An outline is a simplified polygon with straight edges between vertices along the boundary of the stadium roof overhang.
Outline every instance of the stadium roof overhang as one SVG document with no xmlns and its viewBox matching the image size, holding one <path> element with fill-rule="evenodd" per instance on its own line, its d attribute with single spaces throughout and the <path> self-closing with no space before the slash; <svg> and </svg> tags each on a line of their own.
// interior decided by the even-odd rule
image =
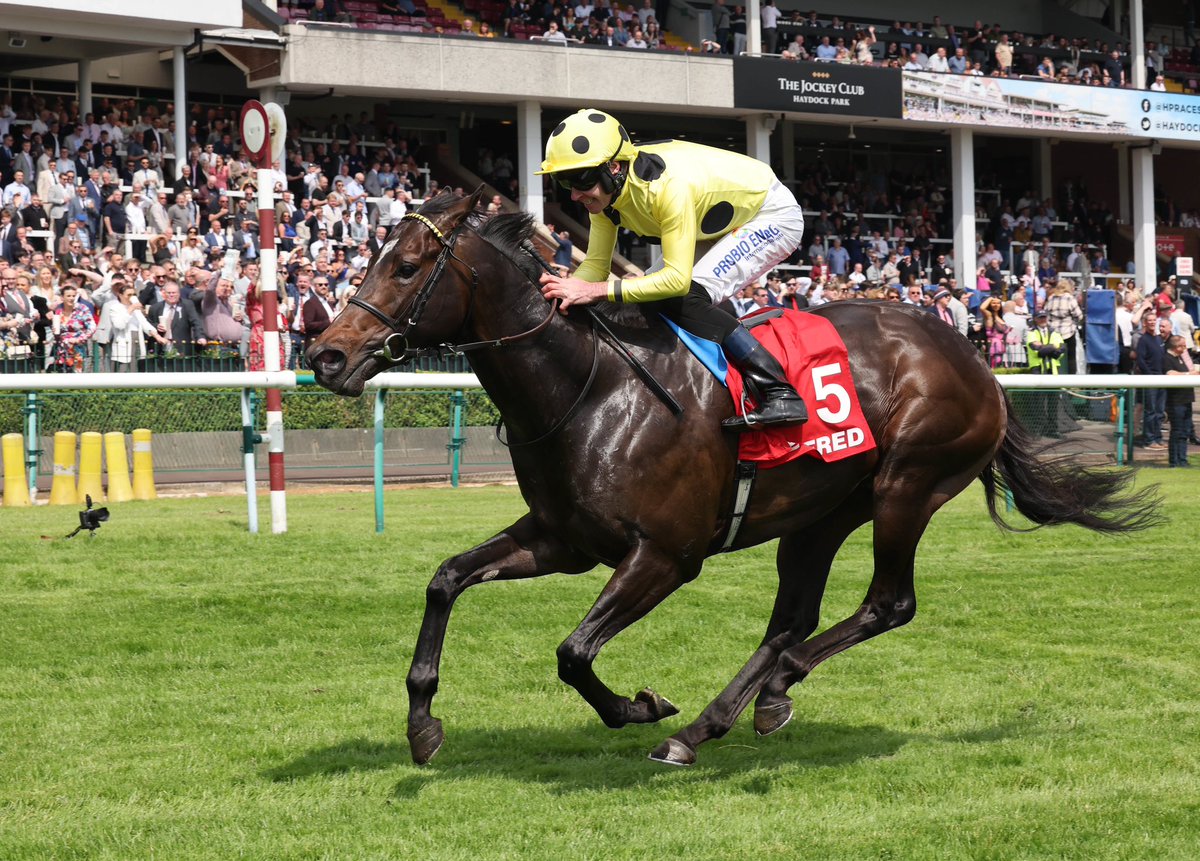
<svg viewBox="0 0 1200 861">
<path fill-rule="evenodd" d="M 69 0 L 0 0 L 0 74 L 9 74 L 53 65 L 125 55 L 142 50 L 193 45 L 199 32 L 244 27 L 248 15 L 253 15 L 268 26 L 281 24 L 283 20 L 257 0 L 119 0 L 91 0 L 84 4 Z M 261 15 L 252 11 L 261 6 Z"/>
</svg>

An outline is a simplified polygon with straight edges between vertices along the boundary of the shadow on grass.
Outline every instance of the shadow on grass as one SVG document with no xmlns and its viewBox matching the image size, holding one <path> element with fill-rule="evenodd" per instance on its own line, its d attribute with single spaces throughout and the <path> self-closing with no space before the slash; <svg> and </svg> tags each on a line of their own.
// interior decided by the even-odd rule
<svg viewBox="0 0 1200 861">
<path fill-rule="evenodd" d="M 640 726 L 614 731 L 590 724 L 562 728 L 532 727 L 449 730 L 445 747 L 428 767 L 413 766 L 405 741 L 382 742 L 359 738 L 312 750 L 291 761 L 260 773 L 268 780 L 285 781 L 407 766 L 409 772 L 398 781 L 392 795 L 405 799 L 416 798 L 426 785 L 457 778 L 491 777 L 540 784 L 559 794 L 655 785 L 665 780 L 699 783 L 744 781 L 742 789 L 751 794 L 771 793 L 776 778 L 784 771 L 847 766 L 862 760 L 888 757 L 897 753 L 912 737 L 881 727 L 797 721 L 772 738 L 757 738 L 747 724 L 700 748 L 698 766 L 680 770 L 649 761 L 646 754 L 670 732 L 662 727 Z"/>
<path fill-rule="evenodd" d="M 303 779 L 319 775 L 331 776 L 357 771 L 374 771 L 387 769 L 403 763 L 411 762 L 407 742 L 379 742 L 361 738 L 355 738 L 330 746 L 314 749 L 284 764 L 260 772 L 261 777 L 274 782 L 285 782 Z"/>
</svg>

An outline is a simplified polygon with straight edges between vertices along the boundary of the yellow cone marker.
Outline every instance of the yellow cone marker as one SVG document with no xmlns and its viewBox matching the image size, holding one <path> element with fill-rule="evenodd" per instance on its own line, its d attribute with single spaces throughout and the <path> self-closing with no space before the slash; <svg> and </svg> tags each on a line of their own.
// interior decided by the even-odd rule
<svg viewBox="0 0 1200 861">
<path fill-rule="evenodd" d="M 90 495 L 95 503 L 102 503 L 105 499 L 101 477 L 102 457 L 102 437 L 100 433 L 88 431 L 80 434 L 80 444 L 77 503 L 84 504 L 86 496 Z"/>
<path fill-rule="evenodd" d="M 150 429 L 136 429 L 132 432 L 133 444 L 133 498 L 139 500 L 156 500 L 156 490 L 154 480 L 152 446 L 151 442 L 152 434 Z"/>
<path fill-rule="evenodd" d="M 25 450 L 23 436 L 19 433 L 9 433 L 0 438 L 4 471 L 3 486 L 3 503 L 5 507 L 27 506 L 31 505 L 25 469 Z"/>
<path fill-rule="evenodd" d="M 107 473 L 107 495 L 109 503 L 123 502 L 133 499 L 124 434 L 120 432 L 109 432 L 104 435 Z"/>
<path fill-rule="evenodd" d="M 76 483 L 76 468 L 75 464 L 76 434 L 69 431 L 60 431 L 55 433 L 54 442 L 54 459 L 53 476 L 49 502 L 53 505 L 75 505 L 78 499 Z"/>
</svg>

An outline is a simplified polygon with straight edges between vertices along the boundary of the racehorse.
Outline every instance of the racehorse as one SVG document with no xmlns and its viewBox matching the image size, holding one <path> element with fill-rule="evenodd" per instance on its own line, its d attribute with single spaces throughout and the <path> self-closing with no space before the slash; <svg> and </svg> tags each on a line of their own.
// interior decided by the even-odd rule
<svg viewBox="0 0 1200 861">
<path fill-rule="evenodd" d="M 734 407 L 727 391 L 686 349 L 649 306 L 598 305 L 609 327 L 684 408 L 678 416 L 632 372 L 628 359 L 583 313 L 561 315 L 539 293 L 531 246 L 532 218 L 522 213 L 482 216 L 479 192 L 465 199 L 442 194 L 399 223 L 371 263 L 357 296 L 307 352 L 318 383 L 344 395 L 360 395 L 366 380 L 414 351 L 448 347 L 464 352 L 507 427 L 513 467 L 529 513 L 485 542 L 442 563 L 428 586 L 424 616 L 408 679 L 408 736 L 414 761 L 423 765 L 437 753 L 445 738 L 441 722 L 430 713 L 451 606 L 466 588 L 484 582 L 586 572 L 601 563 L 616 569 L 589 612 L 557 651 L 559 677 L 579 692 L 609 727 L 662 720 L 678 709 L 648 687 L 630 699 L 613 693 L 592 670 L 604 644 L 700 573 L 705 558 L 719 551 L 731 517 L 738 438 L 720 427 Z M 992 374 L 965 338 L 932 314 L 892 303 L 855 301 L 827 304 L 814 311 L 830 320 L 844 339 L 860 403 L 878 447 L 829 464 L 808 456 L 761 472 L 733 550 L 777 539 L 778 592 L 764 638 L 743 668 L 697 719 L 655 748 L 652 760 L 690 766 L 701 743 L 724 735 L 755 695 L 754 729 L 763 736 L 784 727 L 793 712 L 787 691 L 824 660 L 868 638 L 907 623 L 915 615 L 914 560 L 919 539 L 936 510 L 980 478 L 992 518 L 1005 528 L 996 499 L 1007 490 L 1017 509 L 1036 525 L 1071 523 L 1109 534 L 1144 528 L 1158 521 L 1155 497 L 1127 490 L 1128 473 L 1067 467 L 1034 457 L 1035 439 L 1021 426 Z M 833 556 L 851 531 L 873 520 L 874 571 L 864 602 L 851 616 L 813 637 Z"/>
</svg>

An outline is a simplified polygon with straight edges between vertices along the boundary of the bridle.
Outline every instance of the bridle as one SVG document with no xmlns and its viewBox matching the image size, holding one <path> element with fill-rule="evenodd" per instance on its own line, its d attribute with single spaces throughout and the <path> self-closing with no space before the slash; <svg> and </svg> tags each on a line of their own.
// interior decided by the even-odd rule
<svg viewBox="0 0 1200 861">
<path fill-rule="evenodd" d="M 435 287 L 451 258 L 471 272 L 470 292 L 472 297 L 478 283 L 478 274 L 474 267 L 462 260 L 453 250 L 462 225 L 452 231 L 449 238 L 428 218 L 418 213 L 406 213 L 401 220 L 412 219 L 425 225 L 441 245 L 441 249 L 433 267 L 424 283 L 414 296 L 407 309 L 391 317 L 369 302 L 355 295 L 347 302 L 370 313 L 391 330 L 379 351 L 371 355 L 390 364 L 400 364 L 411 358 L 412 351 L 408 348 L 408 335 L 420 320 Z"/>
<path fill-rule="evenodd" d="M 392 330 L 379 350 L 370 355 L 391 366 L 407 363 L 418 356 L 446 352 L 458 355 L 481 349 L 501 347 L 536 335 L 549 325 L 557 308 L 557 301 L 550 304 L 546 317 L 538 324 L 525 332 L 496 339 L 458 344 L 443 343 L 431 348 L 411 348 L 408 344 L 408 335 L 418 323 L 448 263 L 452 259 L 468 270 L 471 275 L 468 304 L 471 308 L 479 279 L 477 270 L 455 253 L 454 247 L 462 230 L 471 229 L 466 220 L 454 228 L 448 237 L 426 216 L 416 212 L 403 214 L 401 221 L 411 219 L 425 226 L 440 243 L 441 249 L 432 269 L 406 310 L 392 318 L 369 302 L 355 295 L 347 302 L 368 312 Z M 501 255 L 516 267 L 515 261 L 501 251 Z"/>
<path fill-rule="evenodd" d="M 473 307 L 473 299 L 478 283 L 478 271 L 455 253 L 454 247 L 461 232 L 471 227 L 465 220 L 454 228 L 448 237 L 428 218 L 418 213 L 406 213 L 401 220 L 414 219 L 429 229 L 442 247 L 429 275 L 408 306 L 408 312 L 391 317 L 372 304 L 354 295 L 348 302 L 370 313 L 392 330 L 380 349 L 370 355 L 391 366 L 403 364 L 421 355 L 447 351 L 459 355 L 476 350 L 498 348 L 535 336 L 550 324 L 559 306 L 558 299 L 549 304 L 547 315 L 540 323 L 521 333 L 489 340 L 459 344 L 443 343 L 433 348 L 409 348 L 407 335 L 418 323 L 432 294 L 451 258 L 471 272 L 468 308 Z M 505 441 L 500 435 L 501 422 L 496 425 L 496 436 L 503 446 L 512 448 L 534 445 L 558 433 L 576 412 L 593 386 L 599 366 L 599 337 L 596 331 L 596 317 L 591 315 L 591 330 L 593 345 L 592 364 L 588 378 L 576 400 L 548 431 L 531 440 L 518 442 Z M 525 248 L 526 252 L 544 268 L 549 268 L 535 251 Z M 520 267 L 508 254 L 497 249 L 498 253 L 520 272 Z"/>
</svg>

